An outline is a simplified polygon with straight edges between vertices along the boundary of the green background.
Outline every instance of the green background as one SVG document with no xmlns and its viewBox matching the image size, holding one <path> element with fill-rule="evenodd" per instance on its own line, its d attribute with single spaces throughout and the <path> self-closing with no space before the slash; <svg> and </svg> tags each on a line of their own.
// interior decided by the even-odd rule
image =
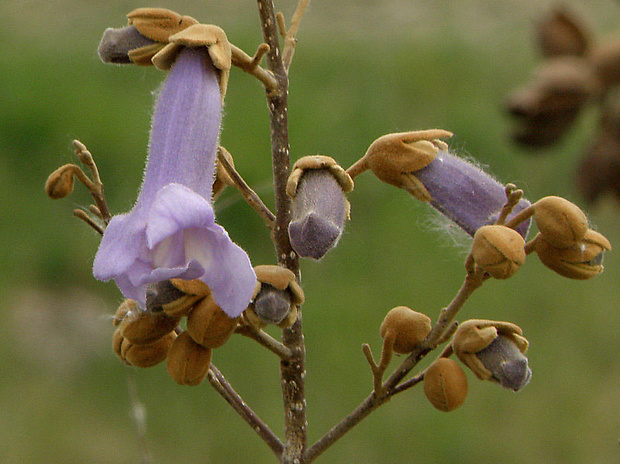
<svg viewBox="0 0 620 464">
<path fill-rule="evenodd" d="M 127 369 L 111 351 L 111 316 L 122 299 L 114 284 L 94 281 L 90 268 L 100 238 L 70 214 L 73 208 L 90 202 L 80 185 L 69 199 L 53 202 L 42 191 L 47 174 L 60 165 L 74 161 L 70 140 L 80 138 L 94 154 L 106 186 L 107 200 L 114 213 L 129 210 L 139 189 L 147 143 L 153 95 L 164 75 L 155 69 L 107 66 L 99 62 L 96 49 L 104 28 L 124 26 L 124 14 L 145 4 L 134 1 L 3 1 L 0 5 L 0 321 L 0 463 L 136 463 L 141 455 L 130 406 Z M 598 109 L 589 107 L 557 147 L 532 152 L 517 148 L 508 141 L 510 122 L 501 105 L 508 92 L 526 81 L 540 59 L 534 47 L 534 24 L 554 1 L 313 1 L 303 20 L 290 78 L 290 125 L 292 158 L 318 153 L 334 156 L 345 168 L 359 158 L 374 139 L 389 132 L 441 127 L 456 134 L 450 145 L 457 152 L 477 159 L 502 181 L 517 183 L 531 200 L 552 194 L 564 196 L 588 210 L 591 222 L 617 246 L 619 202 L 611 197 L 587 206 L 574 188 L 575 165 L 593 135 Z M 620 401 L 618 253 L 606 255 L 606 273 L 590 281 L 568 281 L 545 269 L 535 256 L 510 280 L 488 282 L 468 303 L 459 317 L 509 320 L 521 326 L 530 342 L 531 384 L 517 395 L 468 373 L 471 394 L 460 410 L 447 414 L 431 408 L 419 387 L 397 396 L 328 450 L 318 462 L 357 463 L 610 463 L 620 457 Z M 307 392 L 310 441 L 316 440 L 358 404 L 371 391 L 371 376 L 359 346 L 366 341 L 380 351 L 379 325 L 388 309 L 403 304 L 435 318 L 460 287 L 468 242 L 447 235 L 428 206 L 365 173 L 350 195 L 352 218 L 339 245 L 319 263 L 303 261 L 304 323 L 308 356 Z M 208 385 L 178 387 L 161 366 L 134 372 L 139 398 L 146 408 L 148 444 L 154 463 L 269 463 L 275 461 L 266 446 Z M 255 79 L 234 68 L 229 85 L 222 138 L 244 179 L 272 206 L 267 109 L 262 88 Z M 238 336 L 214 353 L 214 362 L 262 418 L 281 436 L 282 413 L 277 359 L 251 341 Z M 249 0 L 171 1 L 156 4 L 225 28 L 231 41 L 251 54 L 262 40 L 255 3 Z M 236 193 L 227 190 L 218 204 L 218 220 L 250 255 L 254 265 L 275 263 L 268 231 Z M 610 1 L 570 2 L 586 19 L 596 41 L 614 32 L 620 17 L 620 3 Z M 281 1 L 276 3 L 290 19 L 297 2 Z"/>
</svg>

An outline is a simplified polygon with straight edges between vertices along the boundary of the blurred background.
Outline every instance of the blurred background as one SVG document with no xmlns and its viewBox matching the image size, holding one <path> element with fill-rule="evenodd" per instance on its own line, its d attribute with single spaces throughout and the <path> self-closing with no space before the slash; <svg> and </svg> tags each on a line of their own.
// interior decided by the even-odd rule
<svg viewBox="0 0 620 464">
<path fill-rule="evenodd" d="M 155 69 L 102 65 L 95 52 L 104 28 L 125 26 L 125 14 L 140 6 L 161 6 L 223 27 L 232 42 L 252 54 L 262 40 L 255 3 L 249 0 L 168 0 L 149 5 L 137 1 L 5 0 L 0 3 L 0 317 L 0 463 L 138 463 L 142 454 L 131 411 L 127 368 L 113 355 L 111 317 L 122 298 L 114 284 L 95 281 L 90 270 L 100 237 L 71 215 L 72 209 L 91 200 L 80 185 L 69 199 L 55 202 L 46 197 L 42 188 L 49 173 L 62 164 L 74 162 L 70 141 L 78 137 L 96 157 L 112 212 L 129 211 L 139 188 L 148 138 L 153 95 L 164 76 Z M 458 153 L 476 158 L 503 182 L 515 182 L 533 200 L 551 194 L 564 196 L 587 210 L 591 221 L 616 247 L 620 246 L 620 203 L 610 196 L 587 206 L 573 185 L 576 162 L 591 137 L 598 115 L 587 109 L 567 136 L 552 148 L 525 151 L 509 142 L 510 122 L 501 105 L 509 91 L 525 82 L 540 59 L 534 45 L 534 24 L 556 1 L 313 0 L 302 23 L 290 78 L 290 128 L 293 159 L 316 152 L 334 157 L 346 168 L 358 159 L 373 140 L 385 133 L 439 127 L 456 133 L 451 145 Z M 510 281 L 489 281 L 467 304 L 459 317 L 509 320 L 521 326 L 529 340 L 533 381 L 518 395 L 468 374 L 471 394 L 463 406 L 450 414 L 434 410 L 418 387 L 395 397 L 325 453 L 319 462 L 395 463 L 610 463 L 620 458 L 619 255 L 614 250 L 606 256 L 606 272 L 591 281 L 568 281 L 545 269 L 534 255 Z M 360 347 L 365 341 L 380 352 L 379 326 L 388 309 L 403 304 L 434 318 L 461 286 L 466 249 L 441 230 L 430 208 L 368 174 L 359 177 L 351 194 L 352 218 L 338 247 L 319 262 L 302 262 L 306 350 L 309 439 L 314 442 L 366 397 L 371 389 L 371 376 Z M 134 372 L 138 395 L 147 412 L 147 440 L 154 463 L 274 463 L 269 450 L 209 386 L 179 387 L 168 377 L 164 365 Z M 262 88 L 253 77 L 233 69 L 227 97 L 222 139 L 246 181 L 272 206 L 267 109 Z M 214 353 L 214 362 L 261 417 L 281 436 L 282 413 L 277 359 L 239 335 Z M 218 206 L 218 220 L 250 255 L 254 264 L 275 264 L 268 231 L 234 191 L 227 191 Z M 586 20 L 596 38 L 619 32 L 620 2 L 608 0 L 574 1 L 565 2 Z M 289 21 L 296 1 L 276 1 Z"/>
</svg>

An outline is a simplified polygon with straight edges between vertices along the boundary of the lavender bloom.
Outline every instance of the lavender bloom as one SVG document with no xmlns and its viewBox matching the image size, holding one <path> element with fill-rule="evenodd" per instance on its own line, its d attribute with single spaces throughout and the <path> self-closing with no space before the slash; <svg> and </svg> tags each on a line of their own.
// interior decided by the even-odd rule
<svg viewBox="0 0 620 464">
<path fill-rule="evenodd" d="M 451 154 L 446 150 L 439 150 L 436 157 L 431 163 L 412 174 L 424 185 L 431 197 L 430 204 L 436 209 L 458 225 L 471 236 L 482 226 L 491 224 L 496 220 L 506 201 L 505 187 L 476 166 L 457 156 Z M 514 208 L 513 212 L 508 216 L 508 220 L 531 203 L 523 198 Z M 530 222 L 528 219 L 515 228 L 522 236 L 526 237 Z"/>
<path fill-rule="evenodd" d="M 135 299 L 143 308 L 146 303 L 146 289 L 149 284 L 172 278 L 189 280 L 200 279 L 210 287 L 216 302 L 230 317 L 238 317 L 247 306 L 254 290 L 256 279 L 247 254 L 231 241 L 226 231 L 216 223 L 211 203 L 213 175 L 221 117 L 221 98 L 216 71 L 205 47 L 182 49 L 158 97 L 152 124 L 149 156 L 141 191 L 134 207 L 129 213 L 113 217 L 106 230 L 94 262 L 93 273 L 96 278 L 105 281 L 113 279 L 126 298 Z"/>
</svg>

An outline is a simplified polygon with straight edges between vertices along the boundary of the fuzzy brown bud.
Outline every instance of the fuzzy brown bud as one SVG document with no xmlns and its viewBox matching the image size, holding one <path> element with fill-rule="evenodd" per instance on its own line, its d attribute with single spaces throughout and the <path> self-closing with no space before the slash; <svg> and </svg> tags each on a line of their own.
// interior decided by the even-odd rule
<svg viewBox="0 0 620 464">
<path fill-rule="evenodd" d="M 526 255 L 524 248 L 525 244 L 523 237 L 513 229 L 499 225 L 490 225 L 479 228 L 474 235 L 471 254 L 477 266 L 496 279 L 506 279 L 512 276 L 525 261 Z"/>
<path fill-rule="evenodd" d="M 207 348 L 218 348 L 228 341 L 236 328 L 239 318 L 230 318 L 215 302 L 212 297 L 206 297 L 197 304 L 189 315 L 187 321 L 187 331 L 195 342 Z"/>
<path fill-rule="evenodd" d="M 137 307 L 126 314 L 119 327 L 123 337 L 127 339 L 134 344 L 148 344 L 152 343 L 166 335 L 175 329 L 182 318 L 169 316 L 163 312 L 156 312 L 146 311 Z"/>
<path fill-rule="evenodd" d="M 73 170 L 78 168 L 72 164 L 67 164 L 57 169 L 49 175 L 45 185 L 46 194 L 53 199 L 58 199 L 63 198 L 69 195 L 73 192 L 75 183 Z"/>
<path fill-rule="evenodd" d="M 129 312 L 137 308 L 137 304 L 135 300 L 129 299 L 125 299 L 118 308 L 114 316 L 113 321 L 113 326 L 115 327 L 119 326 L 122 321 Z"/>
<path fill-rule="evenodd" d="M 569 201 L 563 198 L 555 196 L 549 196 L 541 199 L 533 205 L 536 224 L 540 232 L 548 243 L 557 248 L 562 248 L 571 246 L 581 241 L 588 230 L 588 221 L 584 212 L 578 207 Z"/>
<path fill-rule="evenodd" d="M 603 262 L 604 252 L 611 250 L 611 243 L 601 234 L 592 230 L 588 230 L 581 241 L 569 247 L 559 248 L 555 247 L 549 243 L 543 235 L 538 236 L 534 244 L 534 248 L 541 262 L 547 267 L 562 276 L 573 279 L 583 280 L 591 278 L 603 272 Z"/>
<path fill-rule="evenodd" d="M 166 357 L 170 348 L 177 336 L 174 331 L 165 335 L 152 343 L 144 345 L 133 344 L 127 339 L 123 337 L 121 344 L 121 358 L 129 364 L 133 366 L 145 368 L 152 367 L 162 362 Z"/>
<path fill-rule="evenodd" d="M 194 342 L 190 335 L 185 331 L 180 334 L 175 340 L 168 353 L 167 360 L 167 370 L 172 379 L 180 385 L 187 385 L 194 386 L 199 384 L 203 381 L 207 374 L 211 363 L 212 351 L 210 348 L 206 348 Z"/>
<path fill-rule="evenodd" d="M 163 311 L 168 315 L 173 317 L 186 316 L 190 313 L 193 307 L 204 296 L 189 294 L 182 291 L 169 280 L 165 280 L 147 286 L 146 293 L 146 304 L 147 310 L 155 312 L 159 311 Z"/>
<path fill-rule="evenodd" d="M 463 404 L 468 394 L 468 384 L 466 375 L 458 363 L 452 359 L 444 358 L 439 358 L 428 368 L 424 376 L 424 393 L 431 404 L 437 409 L 441 411 L 447 412 L 455 410 Z"/>
<path fill-rule="evenodd" d="M 395 353 L 404 354 L 411 352 L 422 343 L 431 330 L 431 319 L 424 314 L 414 311 L 406 306 L 400 306 L 392 309 L 388 312 L 381 325 L 380 330 L 381 337 L 385 339 L 390 333 L 394 335 L 394 342 L 393 349 Z"/>
</svg>

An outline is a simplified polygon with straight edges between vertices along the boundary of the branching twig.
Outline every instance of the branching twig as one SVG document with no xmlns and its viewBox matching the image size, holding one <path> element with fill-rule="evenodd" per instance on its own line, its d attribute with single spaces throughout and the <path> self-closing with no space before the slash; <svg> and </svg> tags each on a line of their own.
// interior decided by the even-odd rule
<svg viewBox="0 0 620 464">
<path fill-rule="evenodd" d="M 287 361 L 291 359 L 292 355 L 291 350 L 262 330 L 258 330 L 248 324 L 244 325 L 239 325 L 236 330 L 235 333 L 245 336 L 254 340 L 277 355 L 283 360 Z"/>
<path fill-rule="evenodd" d="M 80 179 L 89 190 L 95 202 L 100 213 L 100 216 L 104 224 L 107 226 L 111 218 L 111 214 L 108 208 L 103 191 L 103 185 L 95 162 L 91 154 L 83 143 L 75 139 L 73 142 L 75 153 L 81 162 L 91 171 L 92 181 L 85 182 L 84 180 Z"/>
<path fill-rule="evenodd" d="M 279 12 L 277 16 L 278 25 L 285 44 L 283 55 L 283 63 L 287 72 L 289 70 L 295 50 L 297 42 L 296 36 L 298 31 L 301 20 L 310 1 L 311 0 L 300 0 L 291 21 L 290 27 L 287 31 L 283 14 Z"/>
<path fill-rule="evenodd" d="M 244 71 L 254 76 L 261 81 L 267 90 L 271 91 L 277 88 L 278 84 L 274 76 L 260 66 L 260 63 L 265 55 L 269 50 L 269 45 L 263 43 L 258 48 L 253 58 L 251 57 L 239 48 L 231 44 L 232 60 L 232 64 L 238 67 Z"/>
<path fill-rule="evenodd" d="M 238 393 L 233 388 L 217 368 L 212 363 L 207 376 L 209 382 L 214 388 L 253 429 L 273 451 L 279 457 L 284 449 L 282 442 L 256 414 L 253 410 L 249 408 Z"/>
<path fill-rule="evenodd" d="M 78 208 L 73 211 L 73 215 L 87 224 L 97 232 L 101 235 L 103 235 L 105 229 L 98 224 L 83 210 Z"/>
<path fill-rule="evenodd" d="M 228 160 L 221 152 L 226 152 L 226 149 L 220 146 L 218 150 L 218 159 L 224 168 L 236 187 L 250 206 L 257 211 L 260 216 L 264 219 L 271 230 L 274 226 L 275 216 L 264 203 L 261 199 L 249 186 Z"/>
</svg>

